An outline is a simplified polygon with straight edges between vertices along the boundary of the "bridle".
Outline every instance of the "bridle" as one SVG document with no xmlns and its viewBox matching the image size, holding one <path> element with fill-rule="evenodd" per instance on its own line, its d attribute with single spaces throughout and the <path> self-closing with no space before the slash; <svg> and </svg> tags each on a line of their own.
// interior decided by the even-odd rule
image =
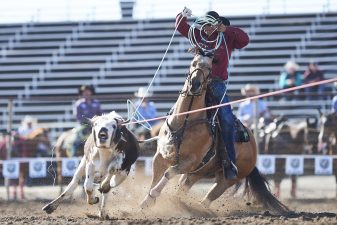
<svg viewBox="0 0 337 225">
<path fill-rule="evenodd" d="M 192 75 L 196 72 L 200 71 L 201 72 L 203 77 L 203 81 L 201 83 L 201 90 L 206 90 L 205 89 L 207 88 L 207 85 L 204 84 L 208 84 L 209 78 L 210 73 L 211 75 L 211 68 L 209 67 L 206 68 L 209 71 L 207 75 L 205 74 L 204 69 L 204 68 L 198 68 L 200 67 L 196 68 L 192 71 L 188 73 L 187 74 L 186 80 L 188 81 L 188 85 L 186 90 L 181 90 L 179 93 L 180 95 L 184 97 L 189 96 L 200 96 L 201 94 L 201 91 L 200 92 L 200 93 L 191 93 L 191 91 L 189 90 L 192 85 Z"/>
<path fill-rule="evenodd" d="M 209 75 L 211 74 L 211 69 L 212 68 L 208 67 L 207 68 L 210 72 L 206 75 L 204 71 L 205 68 L 195 68 L 194 70 L 187 74 L 186 80 L 187 80 L 189 85 L 187 86 L 187 90 L 183 90 L 179 92 L 182 97 L 190 96 L 191 97 L 187 111 L 191 110 L 195 95 L 196 96 L 201 96 L 202 90 L 206 90 L 209 79 Z M 166 119 L 166 123 L 170 131 L 171 136 L 173 140 L 174 144 L 176 148 L 176 160 L 177 164 L 179 164 L 180 146 L 182 142 L 183 136 L 186 129 L 187 128 L 191 127 L 197 124 L 208 122 L 207 118 L 203 118 L 190 121 L 189 122 L 189 118 L 190 114 L 186 114 L 183 124 L 180 128 L 176 129 L 176 130 L 171 127 L 168 121 L 168 119 Z M 200 85 L 201 85 L 200 92 L 198 93 L 190 93 L 192 92 L 188 89 L 192 84 L 192 76 L 195 72 L 199 72 L 198 71 L 202 72 L 203 80 Z"/>
</svg>

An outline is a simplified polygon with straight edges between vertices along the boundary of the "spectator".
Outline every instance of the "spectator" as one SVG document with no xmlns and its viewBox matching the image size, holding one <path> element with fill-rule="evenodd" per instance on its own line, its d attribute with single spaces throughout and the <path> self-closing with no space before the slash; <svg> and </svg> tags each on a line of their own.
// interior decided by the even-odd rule
<svg viewBox="0 0 337 225">
<path fill-rule="evenodd" d="M 245 126 L 250 127 L 252 127 L 254 121 L 255 113 L 255 101 L 257 101 L 258 119 L 261 117 L 265 119 L 265 121 L 271 119 L 271 114 L 266 102 L 265 101 L 261 99 L 256 99 L 258 100 L 247 100 L 239 104 L 239 107 L 237 112 L 237 116 Z M 243 88 L 241 90 L 242 95 L 246 96 L 247 97 L 251 97 L 260 94 L 259 88 L 254 85 L 248 84 Z"/>
<path fill-rule="evenodd" d="M 304 72 L 303 77 L 303 82 L 304 84 L 308 84 L 324 80 L 324 75 L 322 71 L 318 69 L 318 65 L 314 62 L 310 62 L 306 71 Z M 317 86 L 308 87 L 305 89 L 306 97 L 308 100 L 317 99 L 318 96 L 312 95 L 313 94 L 319 94 L 321 93 L 323 88 L 325 88 L 321 85 L 315 85 Z"/>
<path fill-rule="evenodd" d="M 37 120 L 31 116 L 27 115 L 26 115 L 23 120 L 22 119 L 21 125 L 18 129 L 18 133 L 21 137 L 26 138 L 37 128 Z"/>
<path fill-rule="evenodd" d="M 83 85 L 78 89 L 79 98 L 74 105 L 73 112 L 76 117 L 78 123 L 79 123 L 76 129 L 77 136 L 76 137 L 73 145 L 73 149 L 71 149 L 72 153 L 68 153 L 71 155 L 75 155 L 76 150 L 80 147 L 83 142 L 91 132 L 91 126 L 88 125 L 88 119 L 89 119 L 97 115 L 101 115 L 103 112 L 101 108 L 100 102 L 92 97 L 95 95 L 95 88 L 91 85 Z"/>
<path fill-rule="evenodd" d="M 336 115 L 337 117 L 337 94 L 332 100 L 332 113 L 333 111 Z M 337 82 L 334 82 L 334 85 L 337 90 Z"/>
<path fill-rule="evenodd" d="M 156 117 L 157 115 L 157 111 L 155 107 L 154 102 L 150 101 L 149 100 L 148 98 L 152 96 L 152 93 L 148 92 L 146 92 L 148 88 L 142 87 L 140 87 L 138 91 L 138 92 L 135 93 L 135 97 L 137 97 L 137 99 L 135 105 L 138 109 L 135 118 L 138 120 L 151 119 Z M 137 126 L 135 130 L 135 134 L 137 135 L 140 140 L 143 140 L 150 136 L 150 127 L 147 127 L 145 123 L 142 124 L 137 124 Z M 158 122 L 159 121 L 149 121 L 148 123 L 151 127 L 155 126 Z"/>
<path fill-rule="evenodd" d="M 293 61 L 288 61 L 284 66 L 285 71 L 281 72 L 281 74 L 279 80 L 279 87 L 282 89 L 290 88 L 293 87 L 298 86 L 302 84 L 301 76 L 299 72 L 298 73 L 299 65 Z M 292 98 L 288 97 L 285 99 L 289 100 Z"/>
</svg>

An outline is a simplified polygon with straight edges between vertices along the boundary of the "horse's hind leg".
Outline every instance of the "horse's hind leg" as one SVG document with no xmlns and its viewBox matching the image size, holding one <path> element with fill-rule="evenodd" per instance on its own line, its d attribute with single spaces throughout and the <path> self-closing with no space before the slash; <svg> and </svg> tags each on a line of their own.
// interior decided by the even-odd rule
<svg viewBox="0 0 337 225">
<path fill-rule="evenodd" d="M 201 204 L 205 207 L 209 207 L 211 203 L 222 195 L 225 191 L 227 189 L 239 181 L 237 179 L 233 180 L 226 180 L 223 175 L 223 172 L 221 171 L 216 173 L 216 182 L 209 191 L 201 202 Z"/>
<path fill-rule="evenodd" d="M 189 191 L 192 186 L 198 181 L 202 178 L 206 176 L 206 174 L 210 172 L 211 171 L 216 171 L 217 163 L 217 154 L 216 156 L 212 158 L 209 162 L 200 169 L 192 173 L 188 173 L 181 176 L 179 180 L 179 183 L 178 196 Z"/>
<path fill-rule="evenodd" d="M 179 185 L 177 193 L 177 196 L 182 196 L 183 194 L 188 192 L 195 183 L 200 180 L 203 176 L 203 174 L 197 173 L 195 174 L 186 174 L 182 175 L 180 179 L 179 180 Z"/>
</svg>

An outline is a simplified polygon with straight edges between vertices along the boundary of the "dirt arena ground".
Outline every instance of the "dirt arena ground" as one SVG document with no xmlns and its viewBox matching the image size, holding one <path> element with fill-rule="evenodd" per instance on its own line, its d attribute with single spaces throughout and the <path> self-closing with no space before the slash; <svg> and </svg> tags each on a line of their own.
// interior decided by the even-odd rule
<svg viewBox="0 0 337 225">
<path fill-rule="evenodd" d="M 148 189 L 150 178 L 137 175 L 129 178 L 117 189 L 112 192 L 107 207 L 110 218 L 101 222 L 96 216 L 98 211 L 98 205 L 91 206 L 87 205 L 82 193 L 82 189 L 78 188 L 72 198 L 64 202 L 53 214 L 49 215 L 40 209 L 57 195 L 59 188 L 50 186 L 30 187 L 25 187 L 27 199 L 23 201 L 16 201 L 6 202 L 4 198 L 6 193 L 4 187 L 0 187 L 0 224 L 38 224 L 42 225 L 51 224 L 181 224 L 185 225 L 190 224 L 337 224 L 337 202 L 335 198 L 335 192 L 336 186 L 334 177 L 330 176 L 319 177 L 315 176 L 305 177 L 300 177 L 298 181 L 298 199 L 290 199 L 290 182 L 288 178 L 282 182 L 282 195 L 281 199 L 294 213 L 288 216 L 282 216 L 274 215 L 254 202 L 243 198 L 240 192 L 233 196 L 230 192 L 226 193 L 213 203 L 210 210 L 206 210 L 199 207 L 198 202 L 212 185 L 203 181 L 194 187 L 183 202 L 178 202 L 174 196 L 174 187 L 175 179 L 164 191 L 162 195 L 157 201 L 155 208 L 146 214 L 138 213 L 138 206 Z"/>
</svg>

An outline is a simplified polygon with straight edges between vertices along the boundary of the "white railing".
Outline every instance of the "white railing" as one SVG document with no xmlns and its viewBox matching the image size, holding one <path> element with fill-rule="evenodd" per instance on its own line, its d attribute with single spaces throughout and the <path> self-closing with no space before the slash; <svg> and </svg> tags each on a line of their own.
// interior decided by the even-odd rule
<svg viewBox="0 0 337 225">
<path fill-rule="evenodd" d="M 231 1 L 231 2 L 220 0 L 194 1 L 192 5 L 190 0 L 135 0 L 133 13 L 135 19 L 172 18 L 186 6 L 192 9 L 194 15 L 197 16 L 203 15 L 207 10 L 217 10 L 220 14 L 229 16 L 238 15 L 284 14 L 295 13 L 312 13 L 337 11 L 337 0 L 256 0 L 252 1 L 242 0 Z M 61 21 L 90 21 L 117 20 L 121 19 L 121 15 L 120 0 L 64 0 L 60 1 L 50 0 L 32 0 L 28 1 L 16 0 L 12 0 L 0 5 L 1 14 L 0 15 L 0 23 L 42 22 Z"/>
</svg>

